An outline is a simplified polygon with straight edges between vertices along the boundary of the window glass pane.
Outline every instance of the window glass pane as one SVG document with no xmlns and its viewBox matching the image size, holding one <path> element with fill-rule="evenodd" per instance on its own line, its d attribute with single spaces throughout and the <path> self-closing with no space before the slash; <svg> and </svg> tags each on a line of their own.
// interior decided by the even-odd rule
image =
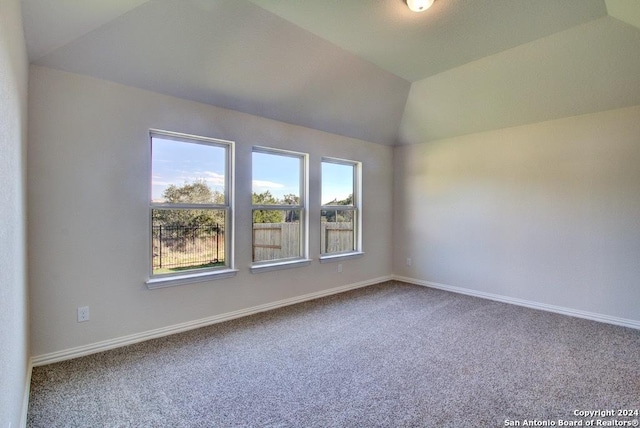
<svg viewBox="0 0 640 428">
<path fill-rule="evenodd" d="M 225 210 L 213 209 L 194 210 L 190 209 L 152 209 L 152 244 L 153 274 L 164 274 L 196 269 L 216 267 L 225 265 L 225 241 L 224 236 Z"/>
<path fill-rule="evenodd" d="M 151 199 L 150 203 L 151 225 L 151 276 L 179 277 L 192 272 L 221 270 L 230 267 L 232 246 L 231 209 L 231 183 L 227 178 L 231 164 L 232 142 L 160 131 L 151 131 Z"/>
<path fill-rule="evenodd" d="M 359 220 L 360 216 L 359 209 L 359 195 L 357 191 L 360 185 L 357 181 L 359 176 L 358 171 L 360 163 L 330 159 L 324 159 L 321 165 L 322 169 L 321 198 L 321 255 L 348 253 L 360 250 L 359 236 L 360 230 Z"/>
<path fill-rule="evenodd" d="M 178 204 L 182 203 L 201 204 L 225 204 L 225 188 L 226 148 L 218 146 L 166 139 L 156 136 L 152 136 L 152 202 Z"/>
<path fill-rule="evenodd" d="M 253 179 L 252 183 L 253 203 L 261 205 L 288 204 L 300 204 L 301 188 L 301 165 L 302 159 L 298 156 L 291 156 L 254 151 L 252 157 L 252 169 Z"/>
<path fill-rule="evenodd" d="M 354 211 L 350 210 L 341 210 L 337 209 L 325 210 L 321 210 L 321 254 L 331 253 L 348 252 L 355 250 L 355 232 Z"/>
<path fill-rule="evenodd" d="M 322 162 L 322 194 L 321 199 L 322 205 L 346 205 L 353 206 L 354 180 L 354 166 L 329 162 Z"/>
<path fill-rule="evenodd" d="M 301 226 L 300 222 L 301 214 L 301 210 L 296 209 L 292 210 L 253 210 L 253 262 L 276 260 L 279 259 L 296 258 L 301 256 Z"/>
</svg>

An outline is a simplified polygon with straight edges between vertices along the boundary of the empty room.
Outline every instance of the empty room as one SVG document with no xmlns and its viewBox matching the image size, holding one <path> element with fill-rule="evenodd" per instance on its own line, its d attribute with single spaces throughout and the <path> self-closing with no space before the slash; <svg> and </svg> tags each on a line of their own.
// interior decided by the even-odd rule
<svg viewBox="0 0 640 428">
<path fill-rule="evenodd" d="M 613 0 L 0 0 L 0 329 L 0 427 L 370 427 L 637 426 L 640 415 L 640 0 Z"/>
</svg>

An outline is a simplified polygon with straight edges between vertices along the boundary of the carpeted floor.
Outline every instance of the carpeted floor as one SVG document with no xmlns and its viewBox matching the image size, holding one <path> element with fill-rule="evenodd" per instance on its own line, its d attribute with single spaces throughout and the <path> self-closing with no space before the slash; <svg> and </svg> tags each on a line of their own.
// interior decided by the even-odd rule
<svg viewBox="0 0 640 428">
<path fill-rule="evenodd" d="M 588 417 L 574 415 L 574 411 L 640 409 L 640 331 L 500 303 L 397 282 L 390 282 L 70 361 L 33 368 L 28 427 L 506 427 L 512 421 L 545 421 L 601 419 L 631 422 L 639 417 Z"/>
</svg>

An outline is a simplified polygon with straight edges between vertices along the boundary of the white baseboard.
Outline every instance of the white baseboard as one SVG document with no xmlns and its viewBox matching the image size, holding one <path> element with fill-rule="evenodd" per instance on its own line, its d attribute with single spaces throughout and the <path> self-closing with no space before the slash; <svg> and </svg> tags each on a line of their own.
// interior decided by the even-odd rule
<svg viewBox="0 0 640 428">
<path fill-rule="evenodd" d="M 21 428 L 26 428 L 27 424 L 27 419 L 29 402 L 30 390 L 31 378 L 33 366 L 33 362 L 31 358 L 29 358 L 27 366 L 27 370 L 25 378 L 25 384 L 23 390 L 23 398 L 20 425 Z"/>
<path fill-rule="evenodd" d="M 615 317 L 607 315 L 547 304 L 484 292 L 427 281 L 407 277 L 397 276 L 393 276 L 394 280 L 452 292 L 501 302 L 560 314 L 575 317 L 636 329 L 640 330 L 640 321 Z"/>
<path fill-rule="evenodd" d="M 401 276 L 390 275 L 304 295 L 239 310 L 201 319 L 130 335 L 103 341 L 55 352 L 32 357 L 30 361 L 25 392 L 23 418 L 26 425 L 26 416 L 32 367 L 39 366 L 71 359 L 178 333 L 267 311 L 327 296 L 392 280 L 402 281 L 408 283 L 516 305 L 626 327 L 640 330 L 640 321 L 614 317 L 607 315 L 584 311 L 484 292 Z"/>
<path fill-rule="evenodd" d="M 144 341 L 190 330 L 226 321 L 299 303 L 335 294 L 392 280 L 394 278 L 390 275 L 361 282 L 346 285 L 300 296 L 260 305 L 240 310 L 192 321 L 103 341 L 55 352 L 34 356 L 32 360 L 32 366 L 40 366 L 83 356 L 137 343 Z"/>
</svg>

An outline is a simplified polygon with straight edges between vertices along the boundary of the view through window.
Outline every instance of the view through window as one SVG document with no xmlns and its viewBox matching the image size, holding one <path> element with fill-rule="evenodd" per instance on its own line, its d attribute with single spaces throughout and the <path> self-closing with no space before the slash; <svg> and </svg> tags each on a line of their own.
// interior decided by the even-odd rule
<svg viewBox="0 0 640 428">
<path fill-rule="evenodd" d="M 304 226 L 305 210 L 305 154 L 262 148 L 254 148 L 252 156 L 252 210 L 253 220 L 252 243 L 252 259 L 254 263 L 293 260 L 304 257 L 306 239 Z"/>
<path fill-rule="evenodd" d="M 228 266 L 230 246 L 229 232 L 230 210 L 228 170 L 230 163 L 230 142 L 200 137 L 158 132 L 151 132 L 152 157 L 151 196 L 150 210 L 151 226 L 152 276 L 178 274 L 193 271 L 214 270 Z"/>
<path fill-rule="evenodd" d="M 358 189 L 359 185 L 359 164 L 355 162 L 324 158 L 322 162 L 322 178 L 321 201 L 322 205 L 321 216 L 321 255 L 328 255 L 354 252 L 358 250 L 359 211 L 358 207 L 359 201 Z"/>
</svg>

